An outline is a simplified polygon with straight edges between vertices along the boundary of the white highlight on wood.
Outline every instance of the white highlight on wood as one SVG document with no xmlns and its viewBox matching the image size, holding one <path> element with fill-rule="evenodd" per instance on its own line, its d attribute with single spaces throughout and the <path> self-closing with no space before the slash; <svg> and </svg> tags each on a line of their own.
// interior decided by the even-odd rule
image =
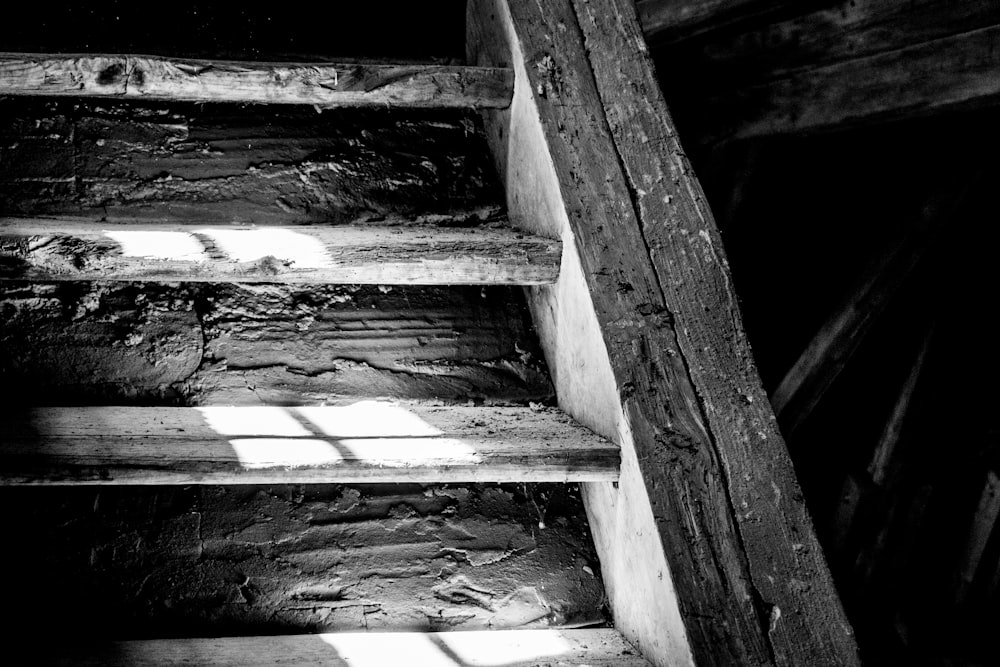
<svg viewBox="0 0 1000 667">
<path fill-rule="evenodd" d="M 246 406 L 237 407 L 169 408 L 125 407 L 35 408 L 23 412 L 9 411 L 0 422 L 0 485 L 39 484 L 219 484 L 372 482 L 521 481 L 617 481 L 620 449 L 576 423 L 558 410 L 511 407 L 432 406 L 361 400 L 351 405 L 306 407 Z"/>
<path fill-rule="evenodd" d="M 75 218 L 53 219 L 0 218 L 0 279 L 61 280 L 131 280 L 391 284 L 550 284 L 558 277 L 562 243 L 509 228 L 490 226 L 460 228 L 396 225 L 307 225 L 256 227 L 159 224 L 99 224 Z"/>
<path fill-rule="evenodd" d="M 147 667 L 167 665 L 198 665 L 204 667 L 254 667 L 266 665 L 302 665 L 334 667 L 385 667 L 396 666 L 447 667 L 552 667 L 568 665 L 598 667 L 648 667 L 648 663 L 614 629 L 573 629 L 470 631 L 435 633 L 333 633 L 302 635 L 125 641 L 101 644 L 53 643 L 48 646 L 25 646 L 24 661 L 17 664 L 92 667 Z"/>
<path fill-rule="evenodd" d="M 195 262 L 203 262 L 209 260 L 201 243 L 190 233 L 170 231 L 154 231 L 102 230 L 107 237 L 120 244 L 122 256 Z"/>
</svg>

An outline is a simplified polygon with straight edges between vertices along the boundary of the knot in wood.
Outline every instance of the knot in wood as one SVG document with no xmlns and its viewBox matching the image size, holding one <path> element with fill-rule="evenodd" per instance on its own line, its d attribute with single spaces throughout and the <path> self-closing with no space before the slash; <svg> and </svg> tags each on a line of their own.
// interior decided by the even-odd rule
<svg viewBox="0 0 1000 667">
<path fill-rule="evenodd" d="M 126 69 L 122 63 L 114 63 L 102 69 L 97 78 L 97 83 L 101 85 L 112 85 L 118 83 L 124 74 Z"/>
</svg>

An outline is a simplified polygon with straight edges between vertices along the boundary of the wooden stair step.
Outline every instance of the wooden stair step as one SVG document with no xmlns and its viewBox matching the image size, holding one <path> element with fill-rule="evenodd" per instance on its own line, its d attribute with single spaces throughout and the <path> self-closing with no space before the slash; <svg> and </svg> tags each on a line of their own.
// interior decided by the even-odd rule
<svg viewBox="0 0 1000 667">
<path fill-rule="evenodd" d="M 0 279 L 195 281 L 382 284 L 546 284 L 557 280 L 561 256 L 561 242 L 501 227 L 432 228 L 424 226 L 379 225 L 325 226 L 313 225 L 250 227 L 232 225 L 110 224 L 69 219 L 0 219 Z"/>
<path fill-rule="evenodd" d="M 312 105 L 322 108 L 353 106 L 504 108 L 509 105 L 513 89 L 513 73 L 508 68 L 415 64 L 355 63 L 274 63 L 201 60 L 129 55 L 62 55 L 0 53 L 0 95 L 88 96 L 148 100 Z"/>
<path fill-rule="evenodd" d="M 66 407 L 30 408 L 0 416 L 0 485 L 187 484 L 282 484 L 360 482 L 404 482 L 423 483 L 464 482 L 617 481 L 620 460 L 618 448 L 554 408 L 444 406 L 360 400 L 350 405 L 307 407 L 250 406 L 176 407 Z"/>
<path fill-rule="evenodd" d="M 331 667 L 384 667 L 392 665 L 419 665 L 424 667 L 549 667 L 586 664 L 592 667 L 648 667 L 648 663 L 613 629 L 560 629 L 444 632 L 440 633 L 356 633 L 128 641 L 93 645 L 73 645 L 66 648 L 32 646 L 31 653 L 16 665 L 90 665 L 113 666 L 194 665 L 219 667 L 265 665 L 323 665 Z"/>
</svg>

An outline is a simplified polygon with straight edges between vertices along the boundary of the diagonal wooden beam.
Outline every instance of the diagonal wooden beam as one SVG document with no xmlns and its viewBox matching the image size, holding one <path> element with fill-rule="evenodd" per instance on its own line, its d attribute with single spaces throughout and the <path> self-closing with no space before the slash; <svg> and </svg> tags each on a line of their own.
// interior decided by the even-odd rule
<svg viewBox="0 0 1000 667">
<path fill-rule="evenodd" d="M 953 110 L 969 110 L 995 105 L 1000 99 L 1000 49 L 995 48 L 1000 38 L 1000 25 L 993 25 L 896 49 L 795 71 L 777 79 L 724 90 L 700 103 L 705 113 L 706 135 L 712 140 L 720 140 L 817 131 L 852 125 L 922 116 Z"/>
<path fill-rule="evenodd" d="M 933 246 L 940 230 L 956 217 L 968 195 L 983 177 L 980 172 L 970 180 L 954 184 L 946 194 L 936 197 L 925 207 L 922 217 L 913 227 L 903 231 L 887 250 L 873 259 L 862 271 L 857 282 L 813 337 L 771 395 L 771 404 L 786 436 L 790 435 L 807 419 L 855 353 L 876 321 Z"/>
<path fill-rule="evenodd" d="M 637 0 L 636 5 L 643 30 L 649 40 L 656 43 L 672 43 L 689 39 L 703 33 L 767 18 L 802 6 L 803 2 L 794 0 Z"/>
<path fill-rule="evenodd" d="M 628 0 L 478 0 L 469 6 L 470 63 L 514 66 L 517 81 L 510 111 L 486 113 L 487 127 L 505 184 L 511 221 L 531 231 L 564 238 L 563 268 L 556 286 L 531 288 L 528 295 L 562 408 L 623 447 L 619 485 L 585 484 L 585 497 L 617 627 L 657 665 L 753 665 L 858 664 L 856 647 L 813 530 L 788 455 L 757 377 L 740 320 L 721 243 L 698 184 L 681 152 L 649 60 L 633 3 Z"/>
</svg>

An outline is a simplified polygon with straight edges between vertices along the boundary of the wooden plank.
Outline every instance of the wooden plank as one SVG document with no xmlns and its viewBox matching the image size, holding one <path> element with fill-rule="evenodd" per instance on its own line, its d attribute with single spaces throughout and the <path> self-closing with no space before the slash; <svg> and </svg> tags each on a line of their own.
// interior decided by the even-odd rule
<svg viewBox="0 0 1000 667">
<path fill-rule="evenodd" d="M 774 80 L 795 71 L 901 49 L 1000 23 L 1000 6 L 992 0 L 967 0 L 961 3 L 950 0 L 838 0 L 811 12 L 799 13 L 786 20 L 771 22 L 750 29 L 707 36 L 695 59 L 700 76 L 722 80 Z"/>
<path fill-rule="evenodd" d="M 318 63 L 314 64 L 264 63 L 182 59 L 127 55 L 61 55 L 0 53 L 0 95 L 90 96 L 179 101 L 314 105 L 320 108 L 351 106 L 442 107 L 504 107 L 509 103 L 512 87 L 512 73 L 504 68 L 475 68 L 455 66 L 366 63 L 342 64 Z"/>
<path fill-rule="evenodd" d="M 0 219 L 0 280 L 86 280 L 207 281 L 384 284 L 534 284 L 554 282 L 558 274 L 561 243 L 508 228 L 488 227 L 452 228 L 365 225 L 328 227 L 318 226 L 262 227 L 86 223 L 71 219 Z"/>
<path fill-rule="evenodd" d="M 897 459 L 903 428 L 909 414 L 912 401 L 925 364 L 934 330 L 933 322 L 924 335 L 913 364 L 902 386 L 881 434 L 868 467 L 868 472 L 873 483 L 880 486 L 885 484 L 892 470 L 898 466 Z"/>
<path fill-rule="evenodd" d="M 771 395 L 771 404 L 785 434 L 791 434 L 805 421 L 850 360 L 875 322 L 917 267 L 936 237 L 937 231 L 956 215 L 972 186 L 969 182 L 957 184 L 957 190 L 935 197 L 923 211 L 923 217 L 913 228 L 904 230 L 886 251 L 877 255 L 862 271 L 856 284 L 817 332 Z"/>
<path fill-rule="evenodd" d="M 803 2 L 792 0 L 638 0 L 636 4 L 643 31 L 650 42 L 656 44 L 673 43 L 689 39 L 700 34 L 768 17 L 783 11 L 802 6 Z"/>
<path fill-rule="evenodd" d="M 995 470 L 987 470 L 986 480 L 970 524 L 958 571 L 955 599 L 960 604 L 966 601 L 973 591 L 973 585 L 983 566 L 983 558 L 991 537 L 996 530 L 1000 516 L 1000 477 Z"/>
<path fill-rule="evenodd" d="M 436 407 L 361 400 L 350 405 L 310 407 L 226 406 L 194 408 L 136 407 L 37 408 L 7 413 L 0 428 L 0 485 L 37 484 L 281 484 L 359 482 L 439 483 L 456 481 L 605 481 L 618 479 L 618 448 L 587 430 L 556 409 L 448 406 Z"/>
<path fill-rule="evenodd" d="M 594 667 L 643 667 L 649 664 L 613 629 L 601 629 L 472 631 L 431 633 L 400 632 L 388 633 L 332 633 L 305 635 L 146 640 L 64 647 L 52 642 L 48 647 L 32 646 L 16 664 L 33 665 L 127 666 L 132 667 L 197 664 L 206 667 L 234 667 L 276 665 L 323 665 L 329 667 L 382 667 L 390 665 L 420 665 L 424 667 L 491 667 L 554 667 L 566 665 L 590 665 Z"/>
<path fill-rule="evenodd" d="M 565 240 L 564 264 L 557 285 L 529 290 L 536 323 L 562 407 L 585 424 L 622 444 L 622 472 L 618 486 L 585 484 L 585 498 L 617 627 L 656 665 L 715 664 L 857 664 L 856 650 L 810 525 L 783 443 L 773 424 L 744 339 L 730 340 L 725 335 L 742 336 L 716 231 L 704 203 L 691 204 L 701 191 L 686 165 L 660 162 L 662 148 L 677 147 L 631 3 L 482 1 L 470 8 L 470 62 L 514 65 L 517 80 L 510 112 L 487 114 L 487 128 L 505 180 L 511 221 L 533 231 L 561 235 Z M 654 224 L 683 244 L 673 276 L 658 270 L 657 255 L 670 249 L 670 238 L 643 236 Z M 716 312 L 707 318 L 696 286 L 704 282 L 730 296 L 715 302 Z M 719 345 L 738 359 L 714 370 L 699 348 Z M 653 220 L 648 207 L 634 205 L 646 198 L 678 206 Z M 712 373 L 732 374 L 733 380 L 712 384 Z M 723 335 L 707 332 L 721 319 Z M 691 270 L 685 252 L 701 261 Z"/>
<path fill-rule="evenodd" d="M 967 32 L 950 35 L 915 45 L 793 72 L 781 78 L 721 92 L 698 104 L 705 114 L 705 133 L 708 141 L 823 130 L 848 125 L 900 119 L 954 110 L 964 110 L 993 106 L 1000 98 L 1000 50 L 994 48 L 1000 40 L 1000 25 L 992 25 Z"/>
</svg>

